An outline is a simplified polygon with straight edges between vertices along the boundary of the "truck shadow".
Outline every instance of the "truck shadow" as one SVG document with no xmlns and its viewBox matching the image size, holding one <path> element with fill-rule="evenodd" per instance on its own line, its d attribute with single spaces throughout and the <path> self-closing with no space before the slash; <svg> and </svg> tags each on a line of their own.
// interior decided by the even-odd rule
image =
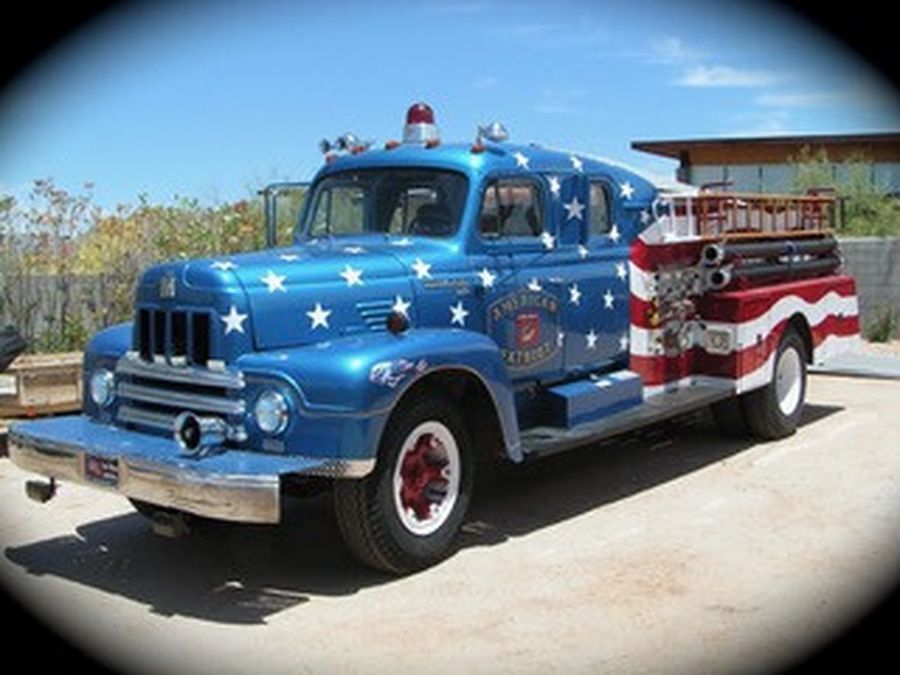
<svg viewBox="0 0 900 675">
<path fill-rule="evenodd" d="M 269 616 L 323 596 L 345 596 L 375 585 L 403 582 L 355 563 L 341 541 L 328 493 L 311 499 L 286 501 L 283 522 L 277 526 L 246 526 L 212 523 L 187 537 L 171 540 L 154 535 L 145 519 L 136 514 L 120 515 L 79 526 L 75 534 L 5 549 L 7 559 L 34 575 L 52 575 L 133 600 L 162 615 L 177 615 L 230 624 L 263 624 Z M 743 452 L 754 445 L 753 441 L 725 438 L 715 433 L 706 414 L 654 426 L 628 437 L 567 452 L 526 465 L 491 472 L 475 496 L 459 542 L 460 548 L 496 545 L 647 490 Z M 838 407 L 808 404 L 801 425 L 806 426 L 842 410 Z"/>
</svg>

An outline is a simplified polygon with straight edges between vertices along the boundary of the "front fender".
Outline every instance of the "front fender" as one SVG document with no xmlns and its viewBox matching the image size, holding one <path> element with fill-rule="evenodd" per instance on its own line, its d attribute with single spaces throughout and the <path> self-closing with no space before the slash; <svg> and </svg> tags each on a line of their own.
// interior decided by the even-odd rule
<svg viewBox="0 0 900 675">
<path fill-rule="evenodd" d="M 133 322 L 128 322 L 111 326 L 95 334 L 91 339 L 85 349 L 83 367 L 83 390 L 84 394 L 82 408 L 84 413 L 94 418 L 108 422 L 112 420 L 112 412 L 99 410 L 93 402 L 89 394 L 89 383 L 91 375 L 96 369 L 101 367 L 111 371 L 115 370 L 116 364 L 121 357 L 130 349 L 132 340 Z"/>
<path fill-rule="evenodd" d="M 449 369 L 465 370 L 479 379 L 490 393 L 496 409 L 507 452 L 512 459 L 521 459 L 521 453 L 512 389 L 497 344 L 482 334 L 456 329 L 412 329 L 400 335 L 385 333 L 359 335 L 292 349 L 243 355 L 237 364 L 246 374 L 289 380 L 299 395 L 303 414 L 311 419 L 341 418 L 346 426 L 360 425 L 366 432 L 354 436 L 363 446 L 361 456 L 374 457 L 383 427 L 391 411 L 407 389 L 418 380 L 432 373 Z M 348 448 L 344 447 L 340 452 L 347 457 Z"/>
</svg>

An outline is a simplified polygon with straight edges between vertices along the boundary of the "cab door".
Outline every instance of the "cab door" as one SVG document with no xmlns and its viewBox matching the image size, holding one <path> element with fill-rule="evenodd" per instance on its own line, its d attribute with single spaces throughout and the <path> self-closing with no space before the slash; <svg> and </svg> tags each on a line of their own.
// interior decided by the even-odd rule
<svg viewBox="0 0 900 675">
<path fill-rule="evenodd" d="M 567 191 L 564 183 L 562 198 L 560 265 L 566 285 L 567 296 L 563 304 L 562 319 L 565 347 L 564 365 L 569 375 L 621 367 L 627 363 L 630 302 L 627 265 L 628 247 L 614 219 L 613 182 L 602 177 L 574 176 Z M 573 203 L 588 207 L 582 211 L 570 208 Z"/>
<path fill-rule="evenodd" d="M 537 176 L 499 176 L 487 180 L 482 189 L 478 228 L 480 253 L 470 258 L 476 297 L 480 298 L 480 310 L 484 318 L 484 331 L 497 342 L 513 382 L 557 380 L 562 368 L 562 354 L 559 341 L 560 323 L 560 299 L 548 283 L 541 283 L 538 271 L 542 260 L 552 253 L 548 237 L 554 237 L 548 211 L 543 181 Z"/>
</svg>

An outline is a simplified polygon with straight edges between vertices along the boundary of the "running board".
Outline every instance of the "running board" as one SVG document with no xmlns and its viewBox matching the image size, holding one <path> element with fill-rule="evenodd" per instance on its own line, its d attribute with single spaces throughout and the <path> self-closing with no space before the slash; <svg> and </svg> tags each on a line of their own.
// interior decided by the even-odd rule
<svg viewBox="0 0 900 675">
<path fill-rule="evenodd" d="M 696 385 L 679 390 L 655 395 L 635 407 L 608 416 L 598 420 L 581 424 L 570 429 L 545 426 L 531 428 L 523 431 L 521 437 L 523 452 L 526 456 L 536 456 L 547 455 L 635 430 L 642 427 L 696 410 L 715 402 L 734 396 L 734 390 L 732 386 Z"/>
</svg>

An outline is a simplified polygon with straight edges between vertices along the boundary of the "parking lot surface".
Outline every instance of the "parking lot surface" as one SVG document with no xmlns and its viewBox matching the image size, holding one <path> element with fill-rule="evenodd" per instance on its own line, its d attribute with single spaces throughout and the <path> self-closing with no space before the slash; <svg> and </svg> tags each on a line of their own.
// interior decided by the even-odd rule
<svg viewBox="0 0 900 675">
<path fill-rule="evenodd" d="M 288 502 L 284 520 L 278 527 L 219 525 L 182 539 L 162 539 L 118 496 L 67 484 L 46 506 L 27 500 L 22 489 L 26 475 L 0 458 L 0 580 L 5 592 L 34 611 L 54 632 L 115 669 L 150 672 L 599 672 L 636 673 L 759 672 L 782 666 L 852 624 L 897 581 L 900 570 L 900 381 L 811 376 L 806 414 L 795 437 L 767 444 L 721 436 L 700 416 L 498 473 L 482 484 L 467 521 L 459 550 L 441 565 L 407 578 L 390 578 L 358 565 L 342 547 L 328 496 Z"/>
</svg>

